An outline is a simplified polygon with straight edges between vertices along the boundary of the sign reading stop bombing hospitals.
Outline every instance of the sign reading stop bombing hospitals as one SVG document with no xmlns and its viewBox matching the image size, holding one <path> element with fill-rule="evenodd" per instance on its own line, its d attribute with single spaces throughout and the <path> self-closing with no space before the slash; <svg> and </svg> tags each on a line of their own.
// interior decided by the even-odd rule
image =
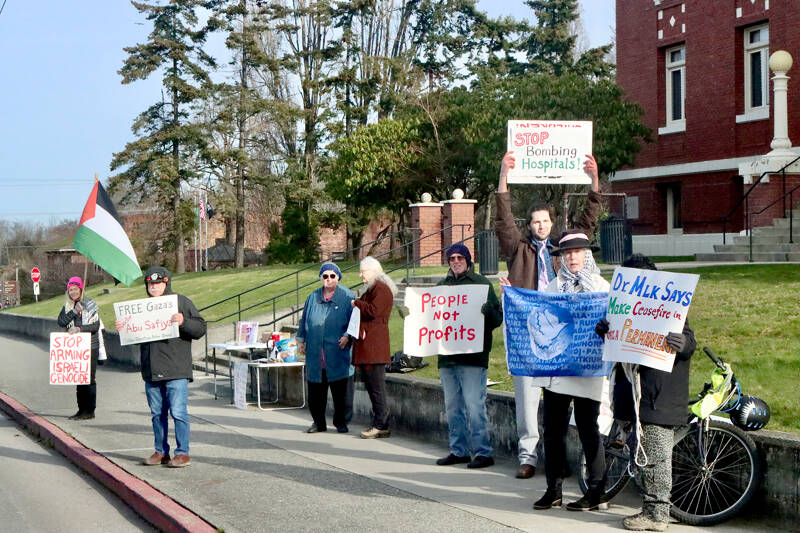
<svg viewBox="0 0 800 533">
<path fill-rule="evenodd" d="M 515 168 L 509 170 L 507 180 L 508 184 L 591 184 L 591 178 L 584 172 L 583 167 L 586 160 L 586 154 L 592 154 L 593 123 L 590 121 L 508 120 L 507 150 L 514 153 L 515 161 Z"/>
</svg>

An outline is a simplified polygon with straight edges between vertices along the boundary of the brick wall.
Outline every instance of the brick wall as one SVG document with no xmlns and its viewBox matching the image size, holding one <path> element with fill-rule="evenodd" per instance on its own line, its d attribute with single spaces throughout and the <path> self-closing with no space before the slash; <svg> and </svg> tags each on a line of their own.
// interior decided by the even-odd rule
<svg viewBox="0 0 800 533">
<path fill-rule="evenodd" d="M 444 231 L 442 244 L 445 249 L 455 242 L 467 239 L 473 235 L 475 231 L 475 221 L 474 210 L 476 201 L 472 200 L 451 200 L 443 202 L 442 213 L 442 228 L 449 228 Z M 464 243 L 469 250 L 475 261 L 474 239 L 469 239 Z"/>
<path fill-rule="evenodd" d="M 769 152 L 772 138 L 772 119 L 736 124 L 736 115 L 744 113 L 744 28 L 763 23 L 769 23 L 769 51 L 786 50 L 795 58 L 795 64 L 789 72 L 789 138 L 800 145 L 800 68 L 800 24 L 796 23 L 798 12 L 797 0 L 769 0 L 768 8 L 765 0 L 693 1 L 665 0 L 656 6 L 650 1 L 617 0 L 617 80 L 628 98 L 638 103 L 644 110 L 643 122 L 653 130 L 654 142 L 644 146 L 633 169 L 759 155 Z M 666 229 L 666 204 L 661 192 L 666 182 L 681 182 L 684 232 L 693 233 L 721 231 L 718 226 L 693 222 L 721 216 L 729 211 L 741 196 L 730 176 L 739 173 L 733 164 L 730 171 L 611 183 L 614 191 L 640 195 L 640 218 L 633 221 L 635 233 L 664 233 Z M 665 49 L 680 44 L 686 45 L 686 69 L 685 132 L 659 135 L 658 129 L 666 124 Z M 757 218 L 759 223 L 768 222 L 772 217 L 766 214 Z M 764 187 L 762 194 L 775 191 L 774 187 Z"/>
<path fill-rule="evenodd" d="M 412 216 L 412 227 L 417 229 L 412 233 L 415 241 L 423 237 L 419 242 L 415 242 L 413 247 L 415 258 L 423 257 L 429 254 L 433 254 L 418 261 L 420 266 L 441 266 L 443 262 L 442 254 L 433 253 L 442 248 L 442 204 L 436 203 L 428 204 L 412 204 L 411 208 Z"/>
</svg>

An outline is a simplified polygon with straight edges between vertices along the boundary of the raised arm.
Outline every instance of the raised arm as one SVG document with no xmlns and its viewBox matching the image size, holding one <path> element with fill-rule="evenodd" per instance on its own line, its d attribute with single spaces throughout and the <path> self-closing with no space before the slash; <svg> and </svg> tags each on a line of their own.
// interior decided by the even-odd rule
<svg viewBox="0 0 800 533">
<path fill-rule="evenodd" d="M 516 224 L 511 208 L 511 200 L 507 184 L 508 170 L 515 167 L 515 159 L 512 152 L 507 152 L 502 161 L 496 197 L 496 213 L 495 228 L 500 246 L 501 254 L 506 257 L 512 257 L 516 250 L 523 236 Z"/>
</svg>

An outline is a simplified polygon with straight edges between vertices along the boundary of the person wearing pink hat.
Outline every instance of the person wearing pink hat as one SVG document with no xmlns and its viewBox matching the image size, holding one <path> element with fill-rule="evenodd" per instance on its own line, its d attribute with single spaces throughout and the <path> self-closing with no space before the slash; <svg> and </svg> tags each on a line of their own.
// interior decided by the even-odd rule
<svg viewBox="0 0 800 533">
<path fill-rule="evenodd" d="M 78 333 L 82 332 L 91 333 L 91 379 L 89 385 L 77 385 L 76 392 L 78 411 L 68 418 L 75 420 L 85 420 L 95 418 L 96 401 L 96 370 L 98 362 L 100 344 L 99 339 L 100 326 L 99 309 L 95 301 L 85 296 L 83 282 L 80 277 L 75 276 L 70 278 L 67 284 L 66 301 L 60 312 L 57 320 L 60 327 L 64 328 L 70 333 Z"/>
</svg>

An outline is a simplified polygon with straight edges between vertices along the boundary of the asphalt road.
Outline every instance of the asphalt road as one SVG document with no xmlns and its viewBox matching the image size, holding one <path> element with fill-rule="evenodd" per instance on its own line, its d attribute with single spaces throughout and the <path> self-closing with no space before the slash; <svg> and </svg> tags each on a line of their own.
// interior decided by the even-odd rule
<svg viewBox="0 0 800 533">
<path fill-rule="evenodd" d="M 138 532 L 156 531 L 124 503 L 98 483 L 80 471 L 60 454 L 39 444 L 4 414 L 0 414 L 0 509 L 0 523 L 3 531 L 18 533 L 40 533 Z"/>
</svg>

